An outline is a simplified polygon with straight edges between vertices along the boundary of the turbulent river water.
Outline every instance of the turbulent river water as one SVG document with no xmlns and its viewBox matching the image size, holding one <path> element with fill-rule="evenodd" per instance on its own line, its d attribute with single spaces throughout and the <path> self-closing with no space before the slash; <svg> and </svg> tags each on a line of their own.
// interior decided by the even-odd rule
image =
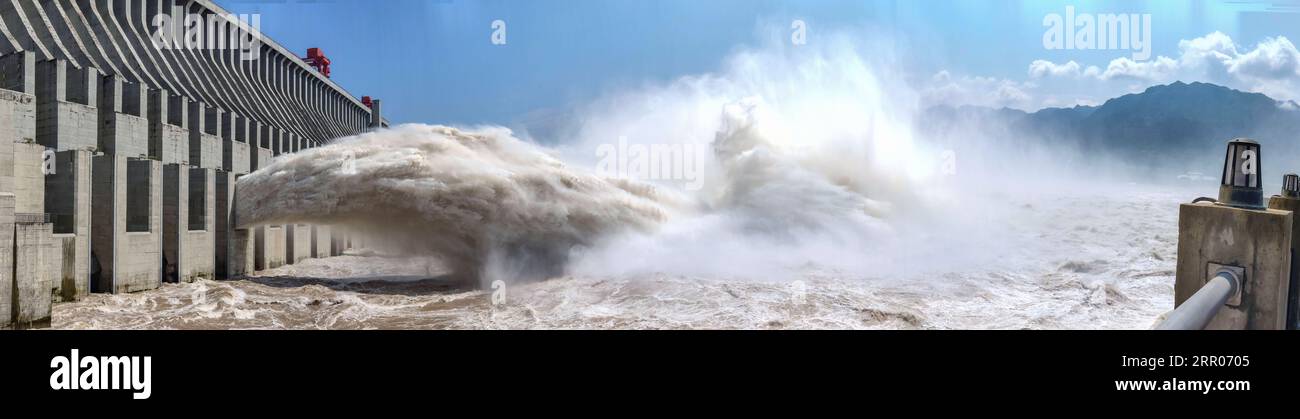
<svg viewBox="0 0 1300 419">
<path fill-rule="evenodd" d="M 808 265 L 782 279 L 667 274 L 575 275 L 508 286 L 494 305 L 493 290 L 459 288 L 437 260 L 358 253 L 266 270 L 240 280 L 163 285 L 160 289 L 127 295 L 92 295 L 81 301 L 54 306 L 53 327 L 67 329 L 366 329 L 700 328 L 782 329 L 827 328 L 892 329 L 1146 329 L 1172 308 L 1178 203 L 1187 201 L 1187 194 L 1137 189 L 1120 193 L 1063 194 L 1027 202 L 1007 201 L 1013 223 L 1004 224 L 1007 253 L 982 264 L 945 272 L 928 269 L 912 272 L 893 270 L 887 275 L 851 274 Z"/>
<path fill-rule="evenodd" d="M 850 35 L 792 51 L 780 45 L 737 51 L 715 72 L 615 92 L 575 109 L 572 120 L 543 140 L 499 126 L 462 127 L 408 124 L 334 140 L 323 146 L 284 155 L 238 181 L 235 218 L 244 225 L 295 223 L 346 225 L 377 239 L 371 251 L 265 270 L 239 280 L 168 285 L 139 294 L 94 296 L 54 308 L 55 328 L 883 328 L 895 329 L 1148 328 L 1172 306 L 1178 204 L 1213 189 L 1213 184 L 1159 187 L 1128 184 L 1124 179 L 1152 179 L 1153 169 L 1140 162 L 1115 161 L 1056 140 L 1017 134 L 984 119 L 941 125 L 919 113 L 923 102 L 891 60 Z"/>
</svg>

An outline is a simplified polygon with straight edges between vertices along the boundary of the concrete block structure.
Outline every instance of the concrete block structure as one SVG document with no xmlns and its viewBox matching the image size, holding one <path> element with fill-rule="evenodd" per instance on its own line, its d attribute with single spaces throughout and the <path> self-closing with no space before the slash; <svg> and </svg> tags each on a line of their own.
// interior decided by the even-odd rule
<svg viewBox="0 0 1300 419">
<path fill-rule="evenodd" d="M 330 238 L 330 254 L 333 256 L 337 256 L 342 255 L 345 249 L 346 233 L 342 228 L 335 227 Z"/>
<path fill-rule="evenodd" d="M 285 226 L 279 225 L 259 226 L 255 233 L 255 266 L 257 270 L 273 269 L 285 265 L 287 253 Z"/>
<path fill-rule="evenodd" d="M 188 103 L 187 120 L 189 131 L 188 135 L 189 147 L 189 164 L 196 167 L 214 169 L 221 169 L 222 157 L 222 146 L 219 133 L 220 126 L 216 114 L 221 111 L 214 111 L 202 102 L 193 101 Z"/>
<path fill-rule="evenodd" d="M 12 327 L 19 328 L 45 327 L 49 325 L 51 316 L 51 292 L 53 288 L 54 278 L 62 265 L 60 245 L 55 244 L 51 224 L 37 221 L 27 222 L 17 221 L 14 225 L 14 277 L 11 297 L 13 302 L 12 310 L 13 314 Z"/>
<path fill-rule="evenodd" d="M 94 68 L 75 68 L 62 58 L 38 62 L 36 69 L 37 143 L 60 151 L 82 149 L 95 151 L 98 147 L 98 135 L 99 115 L 97 110 L 100 73 Z"/>
<path fill-rule="evenodd" d="M 48 326 L 51 313 L 51 295 L 63 267 L 62 242 L 55 239 L 52 225 L 45 211 L 45 187 L 46 157 L 51 156 L 41 144 L 10 142 L 13 166 L 1 168 L 11 174 L 13 192 L 0 194 L 0 226 L 6 227 L 2 234 L 8 236 L 0 246 L 8 249 L 6 262 L 0 262 L 10 270 L 6 277 L 8 282 L 0 283 L 0 296 L 7 296 L 8 313 L 0 322 L 0 327 L 26 328 Z"/>
<path fill-rule="evenodd" d="M 217 215 L 215 220 L 216 238 L 215 273 L 218 279 L 232 279 L 252 272 L 256 269 L 254 257 L 255 253 L 253 234 L 253 230 L 235 228 L 236 223 L 232 216 L 236 183 L 238 175 L 227 172 L 217 172 L 215 184 L 216 188 L 215 194 Z"/>
<path fill-rule="evenodd" d="M 7 234 L 0 234 L 0 329 L 9 328 L 13 326 L 14 268 L 15 243 L 13 234 L 15 217 L 14 208 L 14 194 L 6 192 L 0 192 L 0 231 Z"/>
<path fill-rule="evenodd" d="M 15 213 L 21 215 L 25 214 L 30 216 L 43 215 L 45 206 L 45 182 L 44 167 L 47 148 L 38 144 L 26 143 L 13 143 L 12 185 L 15 196 Z"/>
<path fill-rule="evenodd" d="M 163 220 L 162 224 L 163 246 L 163 282 L 193 282 L 200 279 L 215 279 L 216 228 L 215 223 L 215 174 L 213 170 L 173 164 L 163 166 Z"/>
<path fill-rule="evenodd" d="M 322 225 L 313 225 L 311 238 L 312 244 L 310 257 L 315 258 L 323 258 L 333 256 L 331 249 L 331 227 Z"/>
<path fill-rule="evenodd" d="M 1245 277 L 1242 292 L 1219 311 L 1206 329 L 1284 329 L 1291 264 L 1292 228 L 1293 219 L 1292 212 L 1272 209 L 1250 210 L 1203 202 L 1180 205 L 1178 246 L 1176 272 L 1175 303 L 1180 306 L 1211 279 L 1219 266 L 1242 267 Z"/>
<path fill-rule="evenodd" d="M 147 116 L 149 93 L 146 87 L 139 84 L 124 81 L 122 77 L 114 75 L 103 77 L 100 89 L 98 107 L 99 111 L 100 127 L 98 135 L 98 151 L 108 154 L 120 154 L 128 157 L 141 158 L 150 156 L 150 128 Z"/>
<path fill-rule="evenodd" d="M 45 210 L 52 220 L 54 238 L 62 252 L 63 264 L 53 286 L 55 299 L 59 301 L 73 301 L 90 293 L 91 223 L 91 168 L 92 154 L 86 150 L 69 150 L 56 153 L 55 172 L 45 176 Z"/>
<path fill-rule="evenodd" d="M 13 143 L 36 143 L 35 59 L 35 55 L 29 51 L 0 57 L 0 193 L 13 192 L 13 170 L 14 164 Z"/>
<path fill-rule="evenodd" d="M 167 164 L 189 164 L 190 155 L 189 148 L 189 133 L 186 127 L 186 120 L 184 113 L 188 107 L 188 98 L 171 95 L 165 90 L 151 90 L 146 103 L 148 111 L 147 116 L 149 131 L 149 157 Z"/>
<path fill-rule="evenodd" d="M 285 225 L 272 225 L 270 226 L 260 226 L 253 229 L 254 247 L 254 264 L 256 270 L 272 269 L 284 265 L 287 259 L 287 239 Z M 259 146 L 252 149 L 252 164 L 255 169 L 260 169 L 270 164 L 273 154 L 272 150 Z M 274 131 L 267 127 L 263 126 L 258 129 L 262 144 L 271 144 L 269 138 L 273 136 Z"/>
<path fill-rule="evenodd" d="M 238 174 L 246 174 L 251 172 L 251 162 L 252 158 L 248 138 L 247 120 L 235 113 L 220 113 L 222 155 L 221 170 Z"/>
<path fill-rule="evenodd" d="M 267 148 L 257 147 L 250 150 L 250 158 L 251 156 L 250 166 L 255 170 L 267 166 L 273 158 L 273 152 Z"/>
<path fill-rule="evenodd" d="M 305 224 L 291 224 L 286 226 L 286 263 L 292 264 L 296 264 L 311 257 L 313 251 L 313 229 L 311 225 Z"/>
<path fill-rule="evenodd" d="M 157 288 L 161 281 L 162 265 L 162 163 L 151 159 L 130 159 L 124 156 L 98 155 L 92 161 L 92 259 L 92 292 L 133 292 Z"/>
<path fill-rule="evenodd" d="M 1294 219 L 1294 214 L 1300 213 L 1300 177 L 1292 178 L 1288 176 L 1284 180 L 1283 194 L 1270 197 L 1268 204 L 1269 209 L 1285 211 L 1290 211 L 1293 215 L 1291 236 L 1293 240 L 1300 240 L 1300 223 Z M 1294 267 L 1290 269 L 1288 300 L 1286 304 L 1286 328 L 1292 330 L 1300 330 L 1300 270 Z M 1300 260 L 1300 244 L 1294 242 L 1291 248 L 1291 260 L 1293 265 Z M 1296 190 L 1288 190 L 1287 186 L 1295 186 Z"/>
</svg>

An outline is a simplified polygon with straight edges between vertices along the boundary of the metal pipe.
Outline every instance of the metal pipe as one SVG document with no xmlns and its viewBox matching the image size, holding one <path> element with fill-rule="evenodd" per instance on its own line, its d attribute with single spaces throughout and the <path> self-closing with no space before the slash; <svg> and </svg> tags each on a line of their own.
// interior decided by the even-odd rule
<svg viewBox="0 0 1300 419">
<path fill-rule="evenodd" d="M 1199 330 L 1204 329 L 1237 290 L 1241 280 L 1231 271 L 1225 269 L 1217 272 L 1215 277 L 1179 306 L 1161 323 L 1155 328 L 1158 330 Z"/>
</svg>

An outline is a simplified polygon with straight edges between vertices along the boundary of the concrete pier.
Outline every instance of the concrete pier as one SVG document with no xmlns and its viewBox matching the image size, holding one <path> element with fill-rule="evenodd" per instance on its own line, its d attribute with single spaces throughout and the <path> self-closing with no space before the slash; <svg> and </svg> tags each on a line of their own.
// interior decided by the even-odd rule
<svg viewBox="0 0 1300 419">
<path fill-rule="evenodd" d="M 0 168 L 12 168 L 14 163 L 11 146 L 14 143 L 36 143 L 35 56 L 30 51 L 0 57 Z M 0 192 L 12 192 L 12 171 L 0 169 Z"/>
<path fill-rule="evenodd" d="M 36 74 L 37 142 L 60 151 L 82 149 L 95 151 L 98 147 L 98 134 L 99 114 L 94 106 L 98 104 L 98 91 L 100 87 L 100 76 L 98 70 L 91 68 L 77 68 L 69 66 L 65 60 L 50 60 L 37 63 Z"/>
<path fill-rule="evenodd" d="M 286 263 L 292 264 L 296 264 L 311 257 L 313 250 L 313 241 L 312 243 L 313 231 L 312 226 L 305 224 L 291 224 L 286 226 L 286 239 L 287 243 L 286 248 Z"/>
<path fill-rule="evenodd" d="M 99 96 L 99 110 L 100 128 L 98 134 L 98 151 L 107 154 L 124 155 L 128 157 L 142 158 L 150 156 L 149 129 L 149 120 L 145 117 L 148 106 L 149 92 L 141 85 L 124 81 L 120 76 L 110 75 L 103 78 Z"/>
<path fill-rule="evenodd" d="M 61 249 L 63 264 L 54 286 L 56 301 L 73 301 L 90 293 L 91 225 L 91 202 L 92 154 L 86 150 L 69 150 L 56 153 L 56 172 L 45 176 L 45 209 L 52 219 L 54 236 Z"/>
<path fill-rule="evenodd" d="M 92 292 L 133 292 L 157 288 L 161 282 L 162 266 L 162 187 L 162 162 L 146 159 L 129 159 L 124 156 L 101 155 L 93 157 L 92 192 L 92 259 L 91 263 L 92 281 Z"/>
<path fill-rule="evenodd" d="M 262 226 L 257 230 L 255 240 L 255 265 L 257 270 L 273 269 L 285 265 L 286 257 L 286 238 L 284 226 L 278 225 Z"/>
<path fill-rule="evenodd" d="M 218 111 L 212 111 L 202 102 L 189 102 L 188 106 L 187 119 L 189 132 L 188 136 L 189 146 L 189 164 L 196 167 L 217 169 L 221 167 L 222 159 L 222 146 L 218 133 L 220 126 L 215 115 Z"/>
<path fill-rule="evenodd" d="M 183 116 L 184 110 L 188 108 L 188 98 L 170 95 L 166 90 L 150 90 L 147 102 L 148 113 L 147 117 L 149 129 L 149 157 L 167 164 L 189 164 L 189 134 L 186 128 L 186 120 Z"/>
<path fill-rule="evenodd" d="M 9 237 L 0 242 L 0 248 L 7 248 L 5 262 L 0 262 L 10 270 L 6 277 L 8 281 L 0 284 L 0 297 L 6 297 L 6 315 L 0 318 L 0 327 L 24 328 L 41 327 L 49 324 L 52 296 L 63 267 L 63 243 L 54 237 L 53 225 L 45 212 L 45 187 L 46 155 L 46 148 L 38 143 L 10 143 L 13 166 L 2 168 L 11 175 L 13 192 L 0 194 L 0 226 L 7 228 L 2 234 Z"/>
<path fill-rule="evenodd" d="M 53 236 L 52 225 L 34 220 L 30 222 L 17 221 L 14 225 L 14 285 L 11 297 L 14 302 L 12 323 L 15 328 L 32 328 L 49 326 L 51 314 L 51 291 L 54 287 L 55 278 L 62 266 L 61 245 L 56 244 Z"/>
<path fill-rule="evenodd" d="M 312 244 L 310 257 L 315 258 L 323 258 L 333 256 L 331 249 L 331 227 L 322 225 L 313 225 L 311 238 Z"/>
<path fill-rule="evenodd" d="M 13 324 L 14 269 L 14 260 L 15 250 L 13 234 L 0 234 L 0 328 L 11 328 Z M 6 192 L 0 192 L 0 232 L 14 232 L 15 210 L 14 194 Z"/>
<path fill-rule="evenodd" d="M 163 166 L 163 282 L 193 282 L 199 279 L 215 279 L 216 230 L 214 220 L 215 208 L 215 174 L 211 169 L 193 168 L 184 165 L 171 164 Z"/>
<path fill-rule="evenodd" d="M 254 257 L 255 251 L 253 236 L 253 230 L 235 228 L 235 221 L 232 217 L 236 182 L 238 175 L 227 172 L 217 172 L 215 184 L 216 188 L 215 192 L 217 217 L 215 221 L 216 235 L 215 273 L 218 279 L 233 279 L 251 272 L 256 269 Z"/>
<path fill-rule="evenodd" d="M 237 174 L 245 174 L 250 173 L 252 158 L 248 138 L 247 120 L 236 113 L 223 113 L 220 115 L 222 154 L 221 170 Z"/>
</svg>

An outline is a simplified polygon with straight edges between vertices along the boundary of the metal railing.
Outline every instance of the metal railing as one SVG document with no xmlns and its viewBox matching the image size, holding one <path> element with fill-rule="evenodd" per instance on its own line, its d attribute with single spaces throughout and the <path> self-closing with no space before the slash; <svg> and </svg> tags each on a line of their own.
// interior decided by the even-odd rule
<svg viewBox="0 0 1300 419">
<path fill-rule="evenodd" d="M 1211 280 L 1204 285 L 1194 294 L 1180 305 L 1162 322 L 1155 328 L 1158 330 L 1203 330 L 1237 291 L 1241 282 L 1235 273 L 1227 269 L 1221 269 Z"/>
<path fill-rule="evenodd" d="M 52 223 L 52 219 L 51 214 L 43 213 L 15 213 L 15 224 L 41 224 Z"/>
</svg>

